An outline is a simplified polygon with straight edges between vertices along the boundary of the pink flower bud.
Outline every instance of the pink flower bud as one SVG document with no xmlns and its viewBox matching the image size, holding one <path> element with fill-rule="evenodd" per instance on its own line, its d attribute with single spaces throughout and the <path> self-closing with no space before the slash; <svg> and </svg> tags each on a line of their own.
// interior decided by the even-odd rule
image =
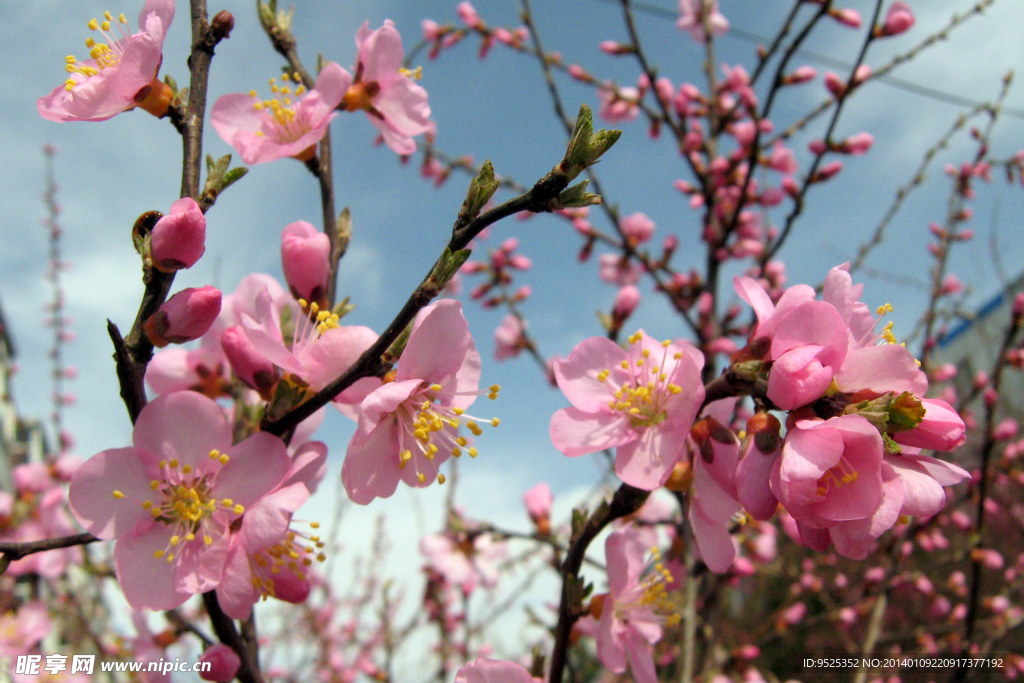
<svg viewBox="0 0 1024 683">
<path fill-rule="evenodd" d="M 812 67 L 806 65 L 797 68 L 790 74 L 783 79 L 786 84 L 800 84 L 814 79 L 817 74 L 816 70 Z"/>
<path fill-rule="evenodd" d="M 954 294 L 963 290 L 963 284 L 954 274 L 947 274 L 943 280 L 941 286 L 941 293 L 945 295 Z"/>
<path fill-rule="evenodd" d="M 236 376 L 249 386 L 255 389 L 265 398 L 269 399 L 271 390 L 277 381 L 277 371 L 275 365 L 266 357 L 257 350 L 240 325 L 235 325 L 226 329 L 223 333 L 220 341 L 221 347 L 230 365 Z"/>
<path fill-rule="evenodd" d="M 853 9 L 831 9 L 828 14 L 840 23 L 853 28 L 859 28 L 861 25 L 861 16 L 859 12 Z"/>
<path fill-rule="evenodd" d="M 876 35 L 880 37 L 897 35 L 907 31 L 914 25 L 915 19 L 910 7 L 906 2 L 897 1 L 890 6 L 887 12 L 883 25 L 876 31 Z"/>
<path fill-rule="evenodd" d="M 646 214 L 642 213 L 636 213 L 623 217 L 620 222 L 620 228 L 631 244 L 635 246 L 643 243 L 649 240 L 653 235 L 655 228 L 655 224 Z"/>
<path fill-rule="evenodd" d="M 613 317 L 620 322 L 624 321 L 634 312 L 640 301 L 641 295 L 637 287 L 631 285 L 627 285 L 620 288 L 613 305 Z"/>
<path fill-rule="evenodd" d="M 820 167 L 813 177 L 811 182 L 823 182 L 833 177 L 842 170 L 842 162 L 838 161 L 834 161 Z"/>
<path fill-rule="evenodd" d="M 824 75 L 824 84 L 827 90 L 835 97 L 840 97 L 845 91 L 846 86 L 844 81 L 842 81 L 838 75 L 830 71 Z"/>
<path fill-rule="evenodd" d="M 1018 429 L 1018 425 L 1017 421 L 1011 418 L 1006 418 L 999 423 L 993 430 L 993 438 L 998 441 L 1008 440 L 1013 438 L 1017 435 Z"/>
<path fill-rule="evenodd" d="M 473 5 L 469 1 L 464 1 L 457 6 L 456 11 L 459 17 L 465 24 L 471 28 L 483 27 L 484 25 Z"/>
<path fill-rule="evenodd" d="M 281 256 L 284 276 L 294 297 L 324 303 L 328 284 L 329 270 L 330 242 L 328 236 L 304 221 L 297 221 L 286 226 L 281 233 Z"/>
<path fill-rule="evenodd" d="M 229 681 L 235 678 L 241 663 L 239 656 L 228 646 L 218 643 L 205 650 L 200 658 L 199 662 L 209 662 L 211 666 L 210 670 L 199 673 L 201 678 L 208 681 Z"/>
<path fill-rule="evenodd" d="M 159 271 L 170 272 L 193 266 L 205 251 L 206 219 L 198 204 L 190 196 L 175 201 L 171 206 L 170 213 L 160 218 L 156 223 L 150 235 L 150 252 L 153 264 Z"/>
<path fill-rule="evenodd" d="M 854 135 L 848 138 L 841 144 L 840 149 L 842 152 L 853 155 L 858 155 L 866 153 L 871 147 L 873 143 L 873 136 L 869 133 L 863 132 Z"/>
<path fill-rule="evenodd" d="M 553 495 L 548 484 L 543 481 L 530 489 L 525 493 L 523 499 L 526 510 L 531 520 L 540 527 L 543 521 L 549 521 L 553 502 Z"/>
<path fill-rule="evenodd" d="M 145 333 L 154 346 L 163 347 L 171 343 L 181 344 L 198 338 L 207 332 L 219 314 L 221 306 L 221 291 L 211 286 L 206 286 L 199 288 L 189 288 L 177 293 L 165 302 L 144 324 Z"/>
</svg>

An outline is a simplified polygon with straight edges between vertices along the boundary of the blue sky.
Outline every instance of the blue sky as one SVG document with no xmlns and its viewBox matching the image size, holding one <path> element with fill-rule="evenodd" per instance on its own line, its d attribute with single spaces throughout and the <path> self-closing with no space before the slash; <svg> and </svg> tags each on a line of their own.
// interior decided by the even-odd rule
<svg viewBox="0 0 1024 683">
<path fill-rule="evenodd" d="M 48 414 L 47 331 L 41 325 L 46 298 L 41 145 L 56 144 L 65 253 L 74 268 L 64 277 L 77 340 L 67 354 L 81 374 L 72 386 L 80 401 L 66 416 L 83 456 L 129 442 L 130 426 L 116 389 L 104 319 L 129 327 L 141 292 L 138 262 L 128 236 L 136 216 L 149 209 L 167 210 L 179 189 L 180 141 L 170 124 L 135 111 L 98 124 L 55 124 L 37 117 L 34 101 L 61 81 L 64 54 L 82 54 L 87 20 L 107 9 L 126 12 L 132 22 L 142 3 L 40 0 L 0 8 L 0 35 L 17 64 L 0 94 L 3 214 L 0 256 L 0 299 L 20 353 L 15 397 L 26 415 Z M 349 320 L 381 330 L 445 243 L 468 179 L 455 176 L 440 190 L 419 179 L 416 162 L 403 167 L 387 148 L 373 146 L 374 130 L 361 115 L 340 117 L 333 129 L 338 207 L 351 206 L 355 233 L 338 288 L 359 306 Z M 840 136 L 869 130 L 877 140 L 869 156 L 846 159 L 846 171 L 810 199 L 809 209 L 783 252 L 792 282 L 819 282 L 829 267 L 850 258 L 887 209 L 897 186 L 909 180 L 924 151 L 951 123 L 961 108 L 876 82 L 855 97 L 837 131 Z M 434 61 L 420 60 L 438 129 L 438 147 L 449 154 L 492 160 L 498 172 L 529 185 L 559 159 L 565 143 L 535 62 L 498 47 L 482 62 L 472 38 Z M 462 466 L 462 499 L 473 517 L 498 515 L 523 527 L 518 498 L 527 487 L 546 478 L 560 494 L 589 488 L 601 475 L 599 461 L 563 458 L 547 441 L 547 420 L 564 402 L 527 360 L 485 364 L 484 382 L 503 384 L 502 398 L 482 409 L 502 416 L 503 426 L 483 438 L 480 459 Z M 316 184 L 299 163 L 286 160 L 258 166 L 221 198 L 209 215 L 207 254 L 197 266 L 178 275 L 176 287 L 214 284 L 229 292 L 247 271 L 279 273 L 277 240 L 283 225 L 301 218 L 320 225 Z M 528 222 L 508 220 L 494 228 L 492 242 L 516 235 L 536 267 L 527 280 L 535 292 L 524 308 L 544 354 L 565 354 L 586 335 L 601 334 L 593 313 L 610 305 L 616 290 L 595 280 L 596 263 L 577 265 L 578 238 L 564 222 L 540 216 Z M 1024 6 L 1005 0 L 894 74 L 902 79 L 981 101 L 995 96 L 1004 72 L 1024 62 Z M 658 225 L 657 239 L 672 232 L 680 237 L 679 269 L 703 262 L 696 215 L 670 185 L 686 171 L 666 141 L 650 141 L 643 123 L 626 124 L 620 142 L 598 168 L 609 197 L 625 214 L 645 210 Z M 929 259 L 924 248 L 928 222 L 943 220 L 949 183 L 941 175 L 942 162 L 966 160 L 974 151 L 961 135 L 928 172 L 928 185 L 908 202 L 861 274 L 869 304 L 894 303 L 897 336 L 908 333 L 921 305 Z M 294 30 L 307 65 L 320 53 L 348 68 L 354 59 L 353 35 L 364 19 L 373 27 L 393 18 L 409 49 L 419 39 L 421 18 L 457 23 L 453 2 L 303 0 L 297 4 Z M 626 40 L 617 4 L 594 0 L 533 2 L 545 47 L 599 75 L 631 86 L 638 75 L 633 61 L 600 53 L 599 40 Z M 992 254 L 1000 254 L 1006 277 L 1016 276 L 1022 250 L 1021 191 L 997 179 L 976 202 L 978 239 L 957 249 L 953 270 L 974 288 L 973 301 L 983 301 L 998 289 L 1001 275 Z M 211 95 L 261 88 L 281 63 L 259 29 L 251 1 L 226 0 L 210 8 L 235 12 L 236 31 L 218 47 L 211 76 Z M 664 17 L 641 12 L 637 20 L 652 59 L 673 82 L 700 82 L 701 49 Z M 915 2 L 919 23 L 906 38 L 879 42 L 867 62 L 878 67 L 973 2 Z M 737 29 L 767 35 L 780 20 L 769 4 L 722 0 L 722 10 Z M 182 2 L 168 36 L 163 71 L 186 83 L 187 3 Z M 685 327 L 650 295 L 634 322 L 658 337 L 686 336 Z M 833 24 L 809 46 L 816 51 L 849 61 L 856 47 L 857 33 Z M 470 323 L 486 362 L 493 356 L 492 331 L 502 314 L 466 304 Z M 824 98 L 818 82 L 789 90 L 779 108 L 781 124 Z M 335 482 L 351 426 L 334 414 L 323 436 L 333 450 L 328 484 Z M 518 26 L 518 1 L 480 0 L 474 5 L 489 24 Z M 1024 137 L 1021 118 L 1003 117 L 993 147 L 1008 157 Z M 398 517 L 437 498 L 402 492 L 370 510 Z M 752 44 L 726 34 L 716 46 L 719 62 L 751 63 Z M 563 96 L 572 111 L 582 101 L 598 107 L 593 90 L 564 80 Z M 205 151 L 218 156 L 231 151 L 210 128 Z M 1006 103 L 1024 110 L 1024 90 L 1015 88 Z M 650 5 L 674 11 L 675 2 L 651 0 Z M 873 3 L 849 0 L 867 16 Z M 795 146 L 803 156 L 808 137 Z M 828 67 L 807 58 L 822 74 Z"/>
</svg>

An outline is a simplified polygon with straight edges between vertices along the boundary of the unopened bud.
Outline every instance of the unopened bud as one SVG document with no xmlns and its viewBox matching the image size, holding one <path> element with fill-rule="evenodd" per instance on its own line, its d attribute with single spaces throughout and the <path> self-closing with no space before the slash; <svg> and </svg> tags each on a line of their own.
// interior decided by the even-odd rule
<svg viewBox="0 0 1024 683">
<path fill-rule="evenodd" d="M 212 286 L 205 286 L 200 288 L 189 288 L 177 293 L 167 301 L 152 315 L 144 322 L 144 330 L 151 343 L 157 347 L 163 347 L 171 343 L 184 343 L 198 338 L 207 332 L 221 311 L 221 292 Z"/>
<path fill-rule="evenodd" d="M 215 15 L 211 21 L 210 26 L 210 31 L 212 36 L 215 40 L 220 41 L 228 38 L 234 27 L 235 20 L 233 15 L 226 10 L 222 10 Z"/>
</svg>

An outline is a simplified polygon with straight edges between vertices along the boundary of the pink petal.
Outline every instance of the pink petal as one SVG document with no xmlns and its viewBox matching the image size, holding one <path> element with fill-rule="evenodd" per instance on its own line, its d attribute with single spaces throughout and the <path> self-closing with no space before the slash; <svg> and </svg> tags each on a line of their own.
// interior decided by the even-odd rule
<svg viewBox="0 0 1024 683">
<path fill-rule="evenodd" d="M 358 445 L 353 438 L 349 445 L 342 468 L 342 481 L 348 495 L 354 502 L 365 505 L 377 497 L 389 497 L 395 492 L 401 474 L 398 468 L 399 448 L 398 427 L 392 419 L 379 423 Z"/>
<path fill-rule="evenodd" d="M 212 490 L 218 499 L 228 498 L 247 508 L 281 483 L 288 474 L 292 462 L 281 439 L 266 432 L 257 432 L 235 446 L 225 449 L 230 459 L 217 474 Z"/>
<path fill-rule="evenodd" d="M 137 448 L 148 451 L 162 459 L 177 459 L 183 465 L 187 464 L 204 472 L 210 467 L 209 453 L 213 449 L 228 450 L 232 443 L 231 429 L 221 409 L 213 400 L 195 392 L 185 391 L 161 396 L 153 400 L 141 411 L 133 433 L 133 443 Z"/>
<path fill-rule="evenodd" d="M 570 354 L 568 358 L 556 359 L 553 364 L 553 372 L 559 387 L 575 408 L 591 413 L 602 412 L 606 410 L 615 390 L 627 378 L 619 364 L 628 359 L 626 352 L 612 341 L 604 337 L 591 337 L 579 343 Z M 605 369 L 612 371 L 609 376 L 603 383 L 597 379 L 598 374 Z"/>
<path fill-rule="evenodd" d="M 881 393 L 891 391 L 895 392 L 912 391 L 917 385 L 919 369 L 913 355 L 904 347 L 895 343 L 851 349 L 835 378 L 841 391 L 852 392 L 864 389 Z"/>
<path fill-rule="evenodd" d="M 310 492 L 302 483 L 296 483 L 277 490 L 261 499 L 258 503 L 248 510 L 243 517 L 242 530 L 246 551 L 250 553 L 276 544 L 282 541 L 289 528 L 293 514 L 309 498 Z"/>
<path fill-rule="evenodd" d="M 150 481 L 157 478 L 156 458 L 149 453 L 132 448 L 122 448 L 103 451 L 84 462 L 73 475 L 69 489 L 69 503 L 76 519 L 88 531 L 99 538 L 108 539 L 143 533 L 153 522 L 152 515 L 142 507 L 143 501 L 151 499 Z M 120 491 L 125 496 L 119 499 L 114 497 L 113 491 Z"/>
<path fill-rule="evenodd" d="M 145 534 L 122 538 L 116 543 L 114 551 L 115 568 L 118 582 L 129 604 L 136 609 L 165 610 L 180 606 L 191 595 L 176 588 L 175 575 L 176 565 L 154 557 L 154 552 L 164 550 L 169 546 L 170 528 L 158 523 Z"/>
<path fill-rule="evenodd" d="M 639 434 L 639 438 L 620 445 L 616 451 L 615 468 L 616 474 L 627 484 L 646 490 L 656 490 L 667 481 L 675 465 L 682 456 L 686 431 L 650 427 L 642 430 Z M 617 418 L 624 422 L 625 418 Z"/>
<path fill-rule="evenodd" d="M 549 429 L 550 438 L 557 449 L 568 456 L 573 457 L 623 445 L 637 439 L 638 435 L 628 424 L 626 418 L 608 413 L 588 413 L 573 407 L 558 410 L 551 418 Z"/>
<path fill-rule="evenodd" d="M 636 629 L 628 627 L 625 634 L 625 649 L 628 657 L 630 670 L 635 683 L 658 683 L 651 647 L 645 638 Z"/>
<path fill-rule="evenodd" d="M 253 604 L 259 599 L 259 594 L 254 587 L 250 561 L 244 545 L 240 539 L 235 539 L 229 552 L 222 581 L 216 589 L 218 601 L 221 607 L 228 616 L 237 619 L 246 619 L 250 616 Z"/>
<path fill-rule="evenodd" d="M 453 378 L 462 365 L 471 346 L 471 339 L 468 324 L 462 312 L 461 303 L 455 300 L 444 299 L 425 307 L 416 318 L 408 343 L 399 360 L 397 381 L 416 378 L 444 384 L 446 379 Z"/>
</svg>

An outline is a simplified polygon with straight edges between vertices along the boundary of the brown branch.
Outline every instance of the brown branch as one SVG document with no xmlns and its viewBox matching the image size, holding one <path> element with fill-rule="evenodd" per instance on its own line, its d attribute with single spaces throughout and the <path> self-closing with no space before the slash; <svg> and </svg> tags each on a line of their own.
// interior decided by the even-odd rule
<svg viewBox="0 0 1024 683">
<path fill-rule="evenodd" d="M 579 574 L 588 546 L 610 522 L 634 513 L 642 507 L 650 493 L 623 483 L 615 493 L 610 503 L 604 504 L 589 518 L 580 533 L 573 539 L 561 568 L 562 588 L 558 614 L 558 622 L 555 628 L 555 643 L 552 651 L 549 683 L 561 683 L 567 660 L 569 643 L 572 627 L 582 615 L 579 602 L 581 589 Z"/>
<path fill-rule="evenodd" d="M 443 253 L 439 256 L 418 287 L 413 291 L 387 328 L 347 371 L 324 387 L 310 399 L 278 419 L 264 422 L 262 429 L 276 435 L 285 434 L 326 404 L 360 378 L 381 375 L 386 369 L 381 357 L 415 317 L 417 313 L 438 295 L 446 283 L 439 282 L 435 277 L 438 269 L 443 268 L 448 254 L 464 249 L 483 229 L 504 218 L 522 211 L 539 212 L 550 211 L 562 190 L 568 185 L 568 177 L 557 167 L 534 185 L 530 191 L 489 210 L 471 220 L 457 219 L 452 231 L 452 236 Z"/>
<path fill-rule="evenodd" d="M 235 626 L 234 621 L 224 613 L 219 604 L 215 591 L 209 591 L 202 594 L 204 605 L 218 640 L 234 650 L 239 656 L 241 663 L 236 676 L 241 683 L 263 683 L 263 678 L 260 673 L 258 665 Z"/>
</svg>

